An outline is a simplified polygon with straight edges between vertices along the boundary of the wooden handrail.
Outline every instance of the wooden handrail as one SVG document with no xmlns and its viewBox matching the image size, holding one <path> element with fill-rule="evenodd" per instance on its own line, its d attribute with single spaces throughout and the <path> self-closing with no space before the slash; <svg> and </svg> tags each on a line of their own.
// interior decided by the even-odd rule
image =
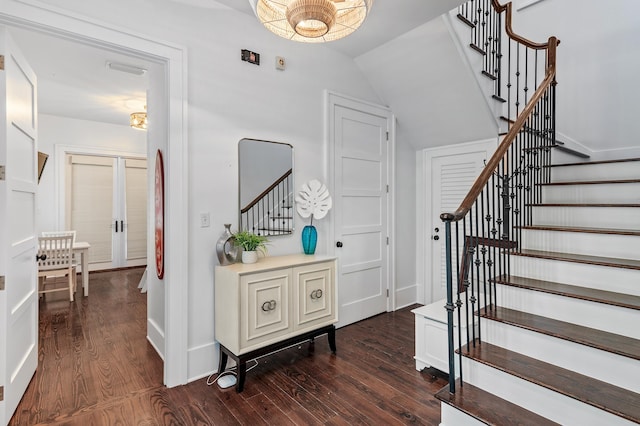
<svg viewBox="0 0 640 426">
<path fill-rule="evenodd" d="M 241 209 L 241 214 L 243 214 L 250 210 L 254 206 L 272 190 L 292 174 L 292 169 L 290 169 L 278 179 L 251 202 L 245 208 Z"/>
<path fill-rule="evenodd" d="M 539 50 L 546 49 L 550 48 L 551 37 L 547 43 L 537 43 L 527 39 L 515 33 L 512 28 L 512 2 L 509 2 L 502 6 L 497 0 L 492 0 L 492 4 L 495 10 L 499 13 L 506 11 L 505 29 L 508 36 L 512 39 L 524 45 L 533 49 Z M 561 42 L 556 39 L 556 46 Z"/>
<path fill-rule="evenodd" d="M 545 78 L 535 92 L 525 107 L 515 121 L 513 125 L 501 143 L 476 180 L 469 192 L 455 212 L 451 213 L 442 213 L 439 217 L 444 221 L 460 221 L 469 211 L 498 166 L 500 162 L 534 110 L 537 103 L 550 86 L 555 84 L 556 66 L 555 60 L 556 56 L 556 48 L 559 42 L 556 37 L 550 37 L 548 41 L 547 64 Z"/>
</svg>

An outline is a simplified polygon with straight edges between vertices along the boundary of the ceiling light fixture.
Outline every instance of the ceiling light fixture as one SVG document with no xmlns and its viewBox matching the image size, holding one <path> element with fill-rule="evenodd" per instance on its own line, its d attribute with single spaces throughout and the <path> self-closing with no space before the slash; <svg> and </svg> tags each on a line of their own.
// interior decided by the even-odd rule
<svg viewBox="0 0 640 426">
<path fill-rule="evenodd" d="M 258 18 L 268 30 L 281 37 L 296 41 L 316 43 L 337 40 L 351 34 L 360 26 L 367 16 L 374 0 L 251 0 L 254 11 Z"/>
<path fill-rule="evenodd" d="M 147 73 L 147 69 L 132 65 L 123 63 L 113 62 L 107 61 L 105 66 L 109 69 L 128 73 L 141 76 Z"/>
<path fill-rule="evenodd" d="M 130 126 L 134 128 L 142 130 L 146 130 L 148 122 L 147 120 L 146 105 L 145 107 L 145 111 L 143 112 L 135 112 L 130 114 Z"/>
</svg>

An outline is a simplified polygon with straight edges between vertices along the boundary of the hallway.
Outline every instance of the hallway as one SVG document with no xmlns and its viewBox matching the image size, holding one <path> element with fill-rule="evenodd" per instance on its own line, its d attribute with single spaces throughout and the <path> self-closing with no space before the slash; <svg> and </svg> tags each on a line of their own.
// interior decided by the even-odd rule
<svg viewBox="0 0 640 426">
<path fill-rule="evenodd" d="M 375 317 L 337 330 L 337 356 L 332 356 L 325 337 L 318 338 L 312 351 L 307 343 L 261 359 L 257 367 L 248 373 L 244 392 L 238 394 L 232 389 L 220 390 L 217 385 L 207 386 L 205 377 L 187 385 L 168 389 L 162 385 L 162 361 L 146 339 L 146 296 L 136 288 L 144 269 L 139 268 L 119 271 L 91 273 L 91 297 L 77 299 L 72 303 L 54 292 L 40 302 L 39 367 L 9 425 L 63 424 L 68 425 L 214 425 L 407 424 L 437 425 L 440 419 L 440 404 L 432 395 L 447 384 L 443 378 L 417 372 L 414 367 L 414 317 L 409 308 Z"/>
</svg>

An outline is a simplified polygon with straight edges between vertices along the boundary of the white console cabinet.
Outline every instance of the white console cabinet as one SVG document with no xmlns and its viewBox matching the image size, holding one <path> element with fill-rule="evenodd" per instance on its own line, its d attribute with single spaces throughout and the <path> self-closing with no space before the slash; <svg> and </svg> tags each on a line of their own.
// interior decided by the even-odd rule
<svg viewBox="0 0 640 426">
<path fill-rule="evenodd" d="M 226 266 L 217 266 L 215 270 L 215 336 L 220 345 L 220 358 L 219 371 L 224 371 L 228 355 L 235 360 L 238 366 L 237 392 L 242 392 L 246 371 L 246 361 L 253 359 L 298 342 L 311 339 L 322 334 L 328 334 L 331 349 L 335 354 L 335 322 L 337 322 L 335 277 L 336 261 L 333 257 L 305 255 L 264 257 L 254 264 L 234 264 Z"/>
</svg>

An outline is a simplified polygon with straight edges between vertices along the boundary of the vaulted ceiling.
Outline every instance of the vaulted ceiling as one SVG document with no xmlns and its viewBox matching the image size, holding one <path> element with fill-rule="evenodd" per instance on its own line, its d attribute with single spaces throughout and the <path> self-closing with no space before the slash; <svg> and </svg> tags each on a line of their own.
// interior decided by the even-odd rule
<svg viewBox="0 0 640 426">
<path fill-rule="evenodd" d="M 636 77 L 640 72 L 640 6 L 633 0 L 616 0 L 612 2 L 573 0 L 514 0 L 524 13 L 516 15 L 514 25 L 520 33 L 535 41 L 543 41 L 550 35 L 557 35 L 562 41 L 559 49 L 558 128 L 561 134 L 594 150 L 638 147 L 635 129 L 635 100 L 640 97 L 640 85 Z M 375 0 L 371 12 L 362 27 L 349 37 L 325 45 L 354 59 L 383 103 L 389 105 L 397 115 L 400 127 L 408 133 L 415 148 L 454 143 L 446 129 L 457 126 L 445 120 L 465 116 L 468 131 L 486 120 L 486 111 L 477 113 L 477 97 L 464 70 L 464 66 L 444 19 L 433 19 L 456 7 L 460 0 Z M 110 70 L 104 65 L 108 62 L 120 62 L 146 68 L 151 64 L 103 49 L 16 28 L 12 33 L 39 75 L 39 109 L 43 113 L 126 125 L 129 113 L 144 107 L 148 82 L 146 77 Z M 251 16 L 252 25 L 261 25 L 253 15 L 249 0 L 157 0 L 157 7 L 180 4 L 191 13 L 214 13 L 218 10 L 233 11 Z M 448 87 L 440 83 L 443 77 L 455 74 L 459 84 Z M 457 139 L 469 140 L 473 134 L 461 134 L 459 125 Z"/>
</svg>

